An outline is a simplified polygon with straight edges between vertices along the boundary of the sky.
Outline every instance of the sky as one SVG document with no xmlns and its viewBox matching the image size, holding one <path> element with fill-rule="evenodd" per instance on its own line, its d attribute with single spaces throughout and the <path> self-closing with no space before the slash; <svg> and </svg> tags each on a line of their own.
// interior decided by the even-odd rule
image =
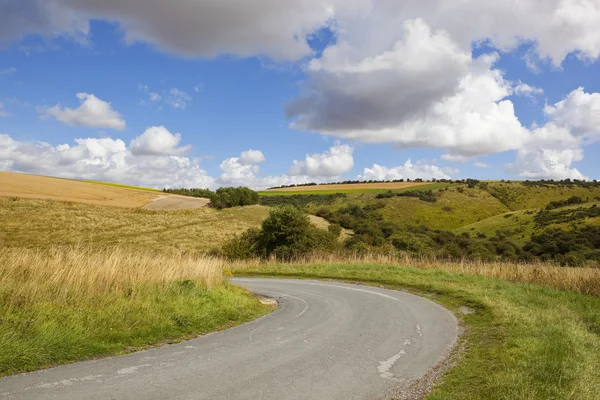
<svg viewBox="0 0 600 400">
<path fill-rule="evenodd" d="M 464 0 L 456 3 L 443 0 L 101 0 L 0 0 L 0 170 L 129 184 L 155 188 L 245 186 L 261 189 L 281 185 L 349 180 L 437 179 L 600 179 L 600 0 Z"/>
</svg>

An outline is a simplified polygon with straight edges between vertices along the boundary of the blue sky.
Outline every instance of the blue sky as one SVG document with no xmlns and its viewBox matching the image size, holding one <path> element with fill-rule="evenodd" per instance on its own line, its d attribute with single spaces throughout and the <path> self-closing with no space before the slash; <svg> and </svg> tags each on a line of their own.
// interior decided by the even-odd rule
<svg viewBox="0 0 600 400">
<path fill-rule="evenodd" d="M 600 43 L 592 44 L 600 35 L 600 3 L 591 0 L 584 21 L 574 1 L 549 1 L 548 16 L 510 16 L 514 9 L 507 0 L 506 10 L 497 11 L 493 2 L 482 1 L 469 9 L 450 6 L 442 18 L 434 9 L 414 3 L 409 9 L 395 9 L 391 2 L 374 0 L 330 1 L 331 8 L 320 10 L 324 2 L 309 0 L 290 2 L 312 5 L 318 11 L 278 9 L 258 0 L 247 10 L 236 0 L 222 2 L 178 0 L 184 11 L 161 10 L 159 1 L 145 11 L 131 14 L 131 7 L 143 7 L 140 1 L 128 0 L 110 10 L 91 0 L 78 3 L 58 0 L 47 3 L 31 1 L 24 6 L 8 4 L 0 19 L 21 21 L 0 31 L 0 170 L 105 180 L 153 187 L 247 185 L 259 188 L 282 184 L 346 179 L 451 178 L 509 179 L 566 178 L 599 179 L 600 99 Z M 495 23 L 469 30 L 454 21 L 474 13 L 472 18 L 496 18 Z M 237 33 L 233 24 L 245 15 L 244 30 Z M 209 17 L 216 20 L 213 28 L 202 21 Z M 264 26 L 274 19 L 286 25 Z"/>
</svg>

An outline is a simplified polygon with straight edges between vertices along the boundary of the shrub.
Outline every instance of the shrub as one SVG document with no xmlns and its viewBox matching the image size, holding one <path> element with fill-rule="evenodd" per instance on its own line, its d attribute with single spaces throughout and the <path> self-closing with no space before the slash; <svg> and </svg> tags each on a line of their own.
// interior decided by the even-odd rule
<svg viewBox="0 0 600 400">
<path fill-rule="evenodd" d="M 221 188 L 217 190 L 211 198 L 211 206 L 219 209 L 258 204 L 259 200 L 258 193 L 248 188 L 242 187 L 237 188 Z"/>
<path fill-rule="evenodd" d="M 263 221 L 261 229 L 251 229 L 233 238 L 223 246 L 223 256 L 232 259 L 244 259 L 254 257 L 268 257 L 273 256 L 283 260 L 293 260 L 318 250 L 333 250 L 338 247 L 337 236 L 327 230 L 322 230 L 312 225 L 308 216 L 297 208 L 289 205 L 272 209 L 268 217 Z"/>
</svg>

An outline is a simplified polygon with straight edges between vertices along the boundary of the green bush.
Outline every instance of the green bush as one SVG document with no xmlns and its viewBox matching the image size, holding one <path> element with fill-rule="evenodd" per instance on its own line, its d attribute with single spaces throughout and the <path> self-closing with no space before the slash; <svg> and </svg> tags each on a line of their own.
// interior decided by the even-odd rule
<svg viewBox="0 0 600 400">
<path fill-rule="evenodd" d="M 262 224 L 261 229 L 252 229 L 234 238 L 225 244 L 222 250 L 224 256 L 231 259 L 245 259 L 255 257 L 268 257 L 273 256 L 283 260 L 293 260 L 318 250 L 324 251 L 333 250 L 339 247 L 337 239 L 339 236 L 327 230 L 321 230 L 314 226 L 307 215 L 293 206 L 285 206 L 272 209 L 269 215 Z"/>
<path fill-rule="evenodd" d="M 217 190 L 211 198 L 211 206 L 218 209 L 228 208 L 258 204 L 259 200 L 259 195 L 254 191 L 245 187 L 233 188 L 229 187 L 227 188 L 221 188 Z"/>
</svg>

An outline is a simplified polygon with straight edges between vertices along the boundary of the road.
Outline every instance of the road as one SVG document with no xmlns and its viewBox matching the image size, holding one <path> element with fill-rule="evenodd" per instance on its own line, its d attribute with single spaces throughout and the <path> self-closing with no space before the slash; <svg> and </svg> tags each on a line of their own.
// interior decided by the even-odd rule
<svg viewBox="0 0 600 400">
<path fill-rule="evenodd" d="M 189 341 L 122 356 L 84 362 L 0 379 L 0 399 L 123 400 L 136 399 L 209 400 L 265 399 L 290 400 L 309 399 L 329 400 L 380 399 L 409 381 L 423 376 L 454 343 L 457 335 L 457 321 L 451 313 L 431 301 L 403 292 L 331 282 L 257 279 L 234 279 L 234 282 L 262 295 L 278 298 L 280 305 L 272 314 L 247 324 Z"/>
</svg>

